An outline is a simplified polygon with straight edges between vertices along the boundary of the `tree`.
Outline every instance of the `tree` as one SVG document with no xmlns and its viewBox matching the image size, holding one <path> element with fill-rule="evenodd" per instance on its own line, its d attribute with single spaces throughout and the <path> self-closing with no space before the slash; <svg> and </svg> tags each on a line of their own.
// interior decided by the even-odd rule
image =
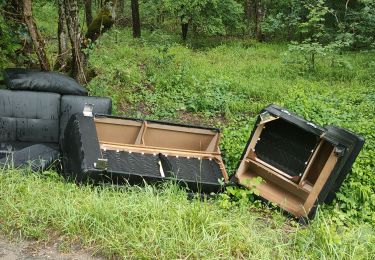
<svg viewBox="0 0 375 260">
<path fill-rule="evenodd" d="M 258 41 L 262 41 L 263 40 L 262 25 L 261 25 L 264 19 L 265 15 L 265 6 L 262 1 L 263 0 L 255 0 L 255 22 L 255 32 L 256 38 Z"/>
<path fill-rule="evenodd" d="M 245 23 L 248 30 L 251 26 L 252 20 L 255 15 L 255 10 L 253 0 L 244 0 L 243 4 L 244 6 L 244 11 L 245 17 L 244 15 Z"/>
<path fill-rule="evenodd" d="M 133 37 L 136 38 L 141 36 L 141 28 L 139 10 L 139 4 L 138 0 L 131 0 L 132 19 Z"/>
<path fill-rule="evenodd" d="M 82 49 L 83 38 L 82 37 L 79 26 L 79 21 L 78 17 L 79 11 L 78 7 L 77 0 L 64 0 L 65 13 L 66 17 L 67 30 L 69 35 L 72 51 L 72 76 L 81 84 L 87 83 L 86 75 L 87 59 L 85 54 Z"/>
<path fill-rule="evenodd" d="M 87 27 L 89 27 L 93 20 L 92 7 L 92 0 L 84 0 L 84 4 L 85 12 L 86 23 Z"/>
<path fill-rule="evenodd" d="M 165 5 L 167 10 L 177 16 L 181 25 L 181 33 L 183 41 L 187 39 L 188 31 L 191 25 L 194 27 L 196 32 L 201 32 L 210 35 L 225 35 L 229 31 L 233 31 L 240 28 L 242 26 L 241 19 L 243 12 L 242 6 L 234 0 L 228 0 L 224 1 L 218 0 L 182 0 L 178 1 L 170 0 L 165 0 Z"/>
<path fill-rule="evenodd" d="M 112 8 L 109 4 L 105 6 L 104 6 L 89 26 L 85 37 L 91 41 L 91 43 L 95 42 L 102 34 L 111 28 L 114 23 L 114 20 L 112 16 L 112 12 L 111 8 Z"/>
<path fill-rule="evenodd" d="M 58 70 L 63 70 L 66 68 L 69 54 L 68 55 L 69 50 L 68 45 L 68 38 L 66 26 L 66 22 L 65 9 L 63 0 L 58 0 L 58 17 L 59 15 L 58 24 L 58 54 L 55 65 L 55 69 Z"/>
<path fill-rule="evenodd" d="M 125 7 L 125 0 L 117 0 L 116 3 L 115 7 L 116 13 L 116 19 L 117 21 L 121 21 L 124 17 Z"/>
<path fill-rule="evenodd" d="M 31 0 L 23 0 L 23 17 L 26 25 L 28 29 L 29 34 L 32 40 L 34 48 L 38 58 L 40 66 L 42 70 L 50 70 L 50 66 L 44 47 L 44 42 L 38 30 L 32 15 L 32 4 Z"/>
</svg>

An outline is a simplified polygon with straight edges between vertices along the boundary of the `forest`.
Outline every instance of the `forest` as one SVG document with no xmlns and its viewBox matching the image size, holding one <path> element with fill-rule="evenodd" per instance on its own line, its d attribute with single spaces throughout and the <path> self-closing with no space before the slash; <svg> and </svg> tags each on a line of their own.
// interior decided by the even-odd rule
<svg viewBox="0 0 375 260">
<path fill-rule="evenodd" d="M 230 189 L 213 199 L 187 198 L 186 191 L 172 182 L 161 185 L 125 186 L 107 185 L 101 186 L 77 185 L 66 181 L 52 169 L 36 175 L 26 169 L 0 170 L 0 234 L 13 239 L 32 239 L 40 244 L 57 243 L 61 253 L 87 249 L 90 254 L 106 258 L 194 258 L 215 259 L 219 258 L 262 259 L 278 258 L 373 259 L 375 255 L 375 117 L 375 0 L 276 0 L 111 0 L 0 0 L 0 71 L 11 66 L 61 72 L 72 77 L 87 89 L 90 96 L 112 97 L 114 114 L 130 117 L 215 127 L 222 130 L 221 149 L 227 172 L 234 173 L 259 111 L 273 102 L 319 125 L 335 124 L 361 135 L 367 140 L 332 204 L 319 206 L 316 218 L 305 226 L 287 216 L 272 204 L 265 204 L 257 199 L 254 190 Z"/>
</svg>

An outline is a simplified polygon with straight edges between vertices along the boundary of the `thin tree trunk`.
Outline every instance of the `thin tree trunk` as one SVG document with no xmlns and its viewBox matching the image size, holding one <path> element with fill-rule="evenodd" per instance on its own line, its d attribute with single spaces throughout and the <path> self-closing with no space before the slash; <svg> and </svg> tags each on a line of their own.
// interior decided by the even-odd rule
<svg viewBox="0 0 375 260">
<path fill-rule="evenodd" d="M 244 13 L 245 17 L 246 24 L 249 28 L 250 27 L 251 21 L 253 14 L 253 5 L 252 0 L 246 0 L 245 3 Z"/>
<path fill-rule="evenodd" d="M 244 3 L 244 23 L 245 21 L 244 35 L 252 35 L 251 27 L 252 25 L 252 21 L 254 21 L 255 14 L 254 11 L 254 0 L 245 0 Z"/>
<path fill-rule="evenodd" d="M 87 27 L 91 24 L 93 20 L 92 5 L 92 0 L 84 0 L 85 13 L 86 23 Z"/>
<path fill-rule="evenodd" d="M 262 2 L 262 0 L 256 0 L 256 7 L 255 24 L 255 32 L 256 38 L 258 41 L 262 41 L 263 39 L 263 35 L 261 23 L 263 20 L 265 11 Z"/>
<path fill-rule="evenodd" d="M 139 16 L 139 5 L 138 0 L 131 0 L 132 17 L 133 33 L 133 37 L 136 38 L 140 37 L 141 35 L 140 14 Z"/>
<path fill-rule="evenodd" d="M 187 37 L 189 25 L 188 23 L 181 23 L 182 37 L 183 41 L 186 41 L 187 39 Z"/>
<path fill-rule="evenodd" d="M 64 0 L 65 6 L 65 12 L 66 16 L 67 28 L 69 36 L 72 49 L 72 74 L 75 79 L 81 84 L 86 84 L 87 82 L 85 73 L 87 64 L 86 57 L 81 48 L 82 38 L 79 27 L 78 12 L 79 12 L 78 7 L 77 0 Z"/>
<path fill-rule="evenodd" d="M 32 4 L 31 0 L 23 0 L 23 12 L 24 20 L 26 24 L 31 38 L 42 70 L 50 70 L 50 66 L 44 47 L 44 42 L 38 30 L 32 15 Z"/>
<path fill-rule="evenodd" d="M 125 8 L 125 0 L 117 0 L 116 5 L 117 3 L 116 8 L 116 19 L 118 20 L 122 20 L 124 16 Z"/>
<path fill-rule="evenodd" d="M 58 0 L 58 13 L 59 17 L 58 24 L 58 56 L 56 60 L 55 67 L 56 70 L 62 70 L 67 66 L 67 62 L 69 54 L 68 51 L 68 37 L 66 27 L 66 21 L 65 10 L 63 0 Z"/>
</svg>

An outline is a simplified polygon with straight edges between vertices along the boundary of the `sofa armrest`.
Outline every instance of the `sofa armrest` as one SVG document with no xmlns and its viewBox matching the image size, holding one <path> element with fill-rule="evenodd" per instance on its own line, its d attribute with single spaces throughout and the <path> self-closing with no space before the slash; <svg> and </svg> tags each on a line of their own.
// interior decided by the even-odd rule
<svg viewBox="0 0 375 260">
<path fill-rule="evenodd" d="M 112 110 L 112 102 L 110 98 L 104 97 L 88 97 L 82 96 L 64 95 L 61 99 L 61 104 L 60 109 L 61 113 L 60 120 L 60 143 L 63 143 L 65 129 L 70 118 L 74 114 L 78 113 L 82 113 L 84 108 L 85 104 L 93 104 L 93 113 L 104 114 L 111 114 Z"/>
</svg>

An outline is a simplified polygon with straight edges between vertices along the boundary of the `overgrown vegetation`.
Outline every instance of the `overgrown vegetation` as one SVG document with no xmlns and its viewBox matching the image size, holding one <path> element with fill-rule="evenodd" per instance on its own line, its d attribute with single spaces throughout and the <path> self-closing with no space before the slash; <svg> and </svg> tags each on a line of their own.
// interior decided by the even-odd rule
<svg viewBox="0 0 375 260">
<path fill-rule="evenodd" d="M 10 234 L 20 231 L 22 235 L 45 241 L 61 236 L 60 250 L 68 250 L 79 245 L 92 248 L 98 253 L 108 256 L 115 255 L 128 258 L 233 258 L 231 257 L 264 259 L 277 258 L 319 258 L 370 259 L 375 253 L 373 246 L 375 235 L 371 226 L 362 224 L 354 227 L 336 226 L 333 221 L 323 214 L 307 229 L 286 221 L 279 213 L 259 213 L 247 205 L 238 206 L 228 209 L 222 208 L 217 200 L 201 201 L 197 199 L 187 200 L 186 193 L 172 184 L 166 184 L 158 188 L 147 186 L 143 188 L 126 186 L 120 187 L 109 186 L 103 187 L 77 186 L 71 183 L 66 183 L 54 173 L 46 172 L 42 176 L 26 172 L 9 171 L 0 175 L 0 231 Z"/>
<path fill-rule="evenodd" d="M 128 116 L 221 127 L 223 132 L 222 149 L 228 172 L 233 173 L 252 129 L 256 114 L 269 103 L 279 104 L 320 125 L 335 124 L 349 129 L 366 137 L 366 144 L 333 204 L 323 206 L 317 219 L 307 227 L 302 227 L 286 218 L 274 209 L 270 211 L 259 203 L 242 203 L 253 196 L 252 192 L 230 191 L 226 195 L 234 195 L 239 200 L 232 202 L 225 196 L 213 201 L 187 200 L 186 193 L 172 184 L 161 187 L 102 187 L 78 186 L 64 181 L 51 172 L 39 175 L 18 171 L 0 172 L 0 230 L 7 234 L 17 234 L 46 241 L 59 236 L 63 238 L 62 249 L 74 244 L 82 244 L 108 256 L 116 255 L 137 258 L 230 258 L 346 258 L 371 259 L 375 254 L 373 246 L 375 239 L 375 177 L 375 121 L 372 114 L 375 109 L 374 81 L 375 75 L 375 53 L 370 48 L 372 41 L 373 2 L 369 1 L 358 1 L 353 8 L 344 13 L 345 7 L 336 8 L 323 1 L 316 1 L 317 5 L 304 7 L 297 1 L 275 1 L 266 3 L 279 7 L 271 10 L 261 23 L 267 39 L 286 39 L 281 35 L 291 31 L 290 39 L 298 42 L 290 47 L 287 43 L 261 43 L 246 37 L 244 39 L 202 35 L 182 41 L 171 20 L 165 19 L 162 25 L 142 31 L 142 38 L 132 39 L 131 29 L 116 25 L 90 46 L 88 65 L 92 71 L 91 80 L 87 86 L 91 95 L 110 96 L 114 102 L 115 113 Z M 42 2 L 36 2 L 35 17 L 40 30 L 47 41 L 46 47 L 49 57 L 54 57 L 57 51 L 54 25 L 48 21 L 58 18 L 53 4 Z M 10 39 L 1 37 L 0 44 L 6 53 L 0 58 L 0 66 L 16 63 Z M 304 13 L 304 25 L 299 18 L 307 7 L 315 9 L 311 17 Z M 331 8 L 335 10 L 341 25 L 332 20 Z M 140 6 L 143 20 L 147 9 L 142 9 L 149 1 L 143 1 Z M 324 34 L 343 26 L 344 30 L 337 33 Z M 12 32 L 0 22 L 2 33 Z M 300 41 L 298 33 L 300 29 L 303 34 Z M 248 26 L 256 30 L 252 21 Z M 288 12 L 290 2 L 293 12 Z"/>
</svg>

